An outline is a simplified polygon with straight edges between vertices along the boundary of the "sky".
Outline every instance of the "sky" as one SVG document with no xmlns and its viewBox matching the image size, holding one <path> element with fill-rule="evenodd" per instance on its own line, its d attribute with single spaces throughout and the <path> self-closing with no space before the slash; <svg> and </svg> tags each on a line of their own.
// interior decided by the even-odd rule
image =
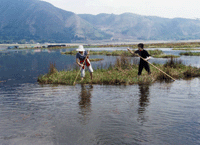
<svg viewBox="0 0 200 145">
<path fill-rule="evenodd" d="M 148 16 L 155 16 L 167 18 L 186 18 L 195 19 L 200 18 L 200 1 L 196 0 L 42 0 L 48 2 L 59 8 L 76 13 L 77 14 L 91 14 L 96 15 L 101 13 L 116 14 L 120 14 L 128 12 L 131 13 Z"/>
</svg>

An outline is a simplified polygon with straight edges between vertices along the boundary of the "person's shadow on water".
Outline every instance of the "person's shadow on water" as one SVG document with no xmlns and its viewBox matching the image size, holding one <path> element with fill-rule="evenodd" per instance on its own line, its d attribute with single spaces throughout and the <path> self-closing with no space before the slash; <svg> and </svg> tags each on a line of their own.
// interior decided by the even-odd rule
<svg viewBox="0 0 200 145">
<path fill-rule="evenodd" d="M 149 90 L 149 85 L 144 85 L 140 84 L 139 87 L 139 105 L 138 112 L 139 118 L 138 116 L 138 121 L 145 122 L 147 121 L 147 117 L 145 116 L 146 108 L 147 106 L 148 108 L 149 102 L 149 93 L 150 95 Z"/>
<path fill-rule="evenodd" d="M 80 120 L 83 124 L 87 124 L 88 120 L 89 122 L 89 117 L 91 113 L 92 109 L 91 111 L 91 96 L 92 98 L 91 91 L 93 90 L 93 86 L 91 85 L 87 86 L 89 85 L 86 85 L 82 84 L 81 87 L 81 91 L 79 97 L 79 106 L 80 110 L 79 114 L 81 114 Z"/>
</svg>

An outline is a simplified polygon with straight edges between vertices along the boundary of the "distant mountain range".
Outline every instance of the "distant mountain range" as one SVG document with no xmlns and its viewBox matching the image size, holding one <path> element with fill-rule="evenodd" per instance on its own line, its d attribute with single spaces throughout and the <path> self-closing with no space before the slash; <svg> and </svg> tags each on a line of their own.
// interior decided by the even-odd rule
<svg viewBox="0 0 200 145">
<path fill-rule="evenodd" d="M 177 40 L 200 39 L 200 20 L 178 18 L 172 19 L 149 16 L 143 16 L 130 13 L 125 13 L 120 15 L 110 14 L 101 14 L 97 15 L 83 14 L 78 15 L 72 12 L 66 11 L 55 7 L 49 3 L 43 1 L 37 0 L 0 0 L 0 43 L 32 41 L 43 42 L 71 42 L 78 41 L 101 40 L 115 41 L 134 40 Z"/>
</svg>

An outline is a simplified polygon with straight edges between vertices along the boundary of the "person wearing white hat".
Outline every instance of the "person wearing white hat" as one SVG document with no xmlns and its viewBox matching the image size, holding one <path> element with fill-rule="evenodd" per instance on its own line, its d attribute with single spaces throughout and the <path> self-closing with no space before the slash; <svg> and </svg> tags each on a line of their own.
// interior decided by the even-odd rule
<svg viewBox="0 0 200 145">
<path fill-rule="evenodd" d="M 75 50 L 79 52 L 76 54 L 76 62 L 81 68 L 81 79 L 82 81 L 85 76 L 85 65 L 86 65 L 90 73 L 91 80 L 92 80 L 93 74 L 93 69 L 90 62 L 88 58 L 89 54 L 89 51 L 85 51 L 84 47 L 82 46 L 84 45 L 79 45 L 78 49 Z"/>
</svg>

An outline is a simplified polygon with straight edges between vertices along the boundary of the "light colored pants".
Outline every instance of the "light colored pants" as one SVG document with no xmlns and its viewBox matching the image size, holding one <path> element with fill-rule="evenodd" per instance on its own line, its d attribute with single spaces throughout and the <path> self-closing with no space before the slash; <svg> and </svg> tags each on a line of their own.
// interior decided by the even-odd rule
<svg viewBox="0 0 200 145">
<path fill-rule="evenodd" d="M 85 66 L 84 69 L 83 68 L 81 68 L 81 77 L 85 77 L 85 67 L 87 67 L 90 73 L 92 73 L 93 72 L 93 69 L 91 63 L 89 62 L 90 63 L 90 66 Z M 88 60 L 89 61 L 89 60 Z"/>
</svg>

